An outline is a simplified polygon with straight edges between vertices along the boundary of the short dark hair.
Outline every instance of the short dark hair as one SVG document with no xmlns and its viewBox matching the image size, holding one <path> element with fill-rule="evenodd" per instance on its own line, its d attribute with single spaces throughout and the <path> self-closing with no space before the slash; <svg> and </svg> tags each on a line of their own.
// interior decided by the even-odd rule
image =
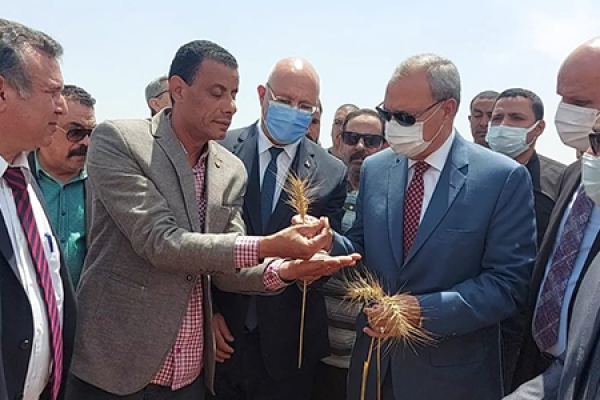
<svg viewBox="0 0 600 400">
<path fill-rule="evenodd" d="M 63 53 L 63 49 L 60 44 L 45 33 L 27 27 L 19 23 L 0 18 L 0 76 L 4 77 L 8 84 L 16 89 L 21 97 L 25 97 L 32 92 L 32 81 L 27 71 L 25 57 L 26 51 L 32 48 L 50 57 L 57 58 L 61 57 Z"/>
<path fill-rule="evenodd" d="M 474 102 L 479 99 L 492 100 L 496 100 L 499 94 L 498 92 L 491 90 L 487 90 L 479 93 L 472 98 L 470 105 L 470 111 L 472 111 Z"/>
<path fill-rule="evenodd" d="M 543 103 L 541 99 L 538 95 L 531 91 L 526 89 L 520 88 L 511 88 L 506 90 L 499 94 L 495 101 L 495 103 L 502 98 L 511 98 L 522 97 L 530 100 L 531 102 L 532 110 L 535 117 L 536 121 L 541 121 L 544 117 L 544 107 Z"/>
<path fill-rule="evenodd" d="M 353 119 L 364 115 L 369 116 L 375 117 L 376 119 L 380 121 L 382 129 L 381 130 L 381 134 L 384 135 L 385 127 L 385 121 L 381 117 L 378 112 L 372 109 L 367 108 L 363 108 L 355 111 L 350 112 L 346 117 L 343 122 L 342 127 L 342 132 L 346 130 L 347 124 Z"/>
<path fill-rule="evenodd" d="M 91 96 L 87 91 L 82 88 L 75 85 L 65 85 L 62 91 L 62 95 L 66 98 L 64 99 L 72 100 L 82 105 L 90 108 L 94 107 L 96 103 L 96 99 Z"/>
<path fill-rule="evenodd" d="M 238 69 L 238 64 L 234 56 L 225 49 L 217 44 L 207 40 L 196 40 L 183 45 L 179 48 L 171 64 L 169 74 L 169 79 L 175 76 L 179 76 L 188 85 L 192 85 L 194 81 L 197 71 L 204 60 L 212 60 L 234 69 Z"/>
</svg>

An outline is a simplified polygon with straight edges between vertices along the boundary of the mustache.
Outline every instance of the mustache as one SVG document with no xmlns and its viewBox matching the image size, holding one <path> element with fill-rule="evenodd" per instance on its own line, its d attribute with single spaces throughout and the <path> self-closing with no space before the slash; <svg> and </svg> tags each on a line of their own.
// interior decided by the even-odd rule
<svg viewBox="0 0 600 400">
<path fill-rule="evenodd" d="M 84 145 L 82 145 L 74 149 L 72 149 L 68 152 L 67 157 L 81 156 L 85 156 L 87 155 L 88 147 Z"/>
<path fill-rule="evenodd" d="M 363 151 L 359 151 L 361 152 L 356 152 L 351 155 L 349 161 L 351 162 L 359 160 L 363 161 L 366 157 L 366 153 Z"/>
</svg>

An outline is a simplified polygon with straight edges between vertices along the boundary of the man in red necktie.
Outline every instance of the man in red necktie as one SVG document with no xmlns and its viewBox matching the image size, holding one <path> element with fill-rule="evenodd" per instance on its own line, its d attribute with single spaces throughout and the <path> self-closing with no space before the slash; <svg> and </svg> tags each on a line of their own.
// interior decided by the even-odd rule
<svg viewBox="0 0 600 400">
<path fill-rule="evenodd" d="M 64 399 L 65 378 L 70 364 L 75 326 L 75 303 L 73 290 L 66 267 L 41 200 L 39 189 L 29 169 L 26 156 L 28 152 L 51 144 L 59 116 L 65 112 L 65 102 L 62 96 L 63 80 L 58 61 L 63 47 L 47 35 L 11 21 L 0 19 L 0 162 L 0 280 L 2 342 L 0 360 L 4 371 L 0 376 L 0 398 L 21 399 Z"/>
</svg>

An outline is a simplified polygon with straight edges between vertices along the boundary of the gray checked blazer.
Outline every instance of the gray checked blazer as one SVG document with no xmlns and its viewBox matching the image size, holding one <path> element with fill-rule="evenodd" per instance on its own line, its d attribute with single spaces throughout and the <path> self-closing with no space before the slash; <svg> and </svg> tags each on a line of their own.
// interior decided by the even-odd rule
<svg viewBox="0 0 600 400">
<path fill-rule="evenodd" d="M 214 378 L 215 346 L 211 322 L 212 316 L 211 281 L 222 290 L 251 294 L 264 292 L 263 273 L 268 261 L 256 267 L 236 271 L 234 264 L 234 244 L 237 236 L 245 232 L 241 213 L 247 178 L 243 163 L 214 141 L 209 142 L 206 176 L 207 210 L 205 232 L 201 231 L 193 174 L 183 148 L 172 130 L 168 112 L 161 112 L 151 120 L 106 121 L 97 126 L 92 135 L 88 156 L 88 169 L 91 199 L 91 217 L 90 244 L 78 290 L 78 309 L 79 315 L 72 368 L 72 373 L 84 381 L 111 393 L 126 396 L 147 386 L 162 365 L 176 338 L 197 279 L 202 279 L 204 316 L 204 369 L 207 388 L 212 391 Z"/>
</svg>

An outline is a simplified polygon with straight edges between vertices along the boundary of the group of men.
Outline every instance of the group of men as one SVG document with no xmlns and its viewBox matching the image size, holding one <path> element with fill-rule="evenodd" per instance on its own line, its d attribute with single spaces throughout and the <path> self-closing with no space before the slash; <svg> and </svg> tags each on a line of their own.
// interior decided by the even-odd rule
<svg viewBox="0 0 600 400">
<path fill-rule="evenodd" d="M 404 59 L 391 76 L 382 103 L 373 109 L 344 104 L 335 111 L 330 150 L 318 145 L 321 111 L 319 74 L 307 60 L 288 57 L 277 62 L 257 91 L 262 114 L 247 128 L 230 130 L 239 82 L 237 61 L 225 48 L 201 39 L 179 47 L 167 76 L 152 81 L 145 90 L 151 119 L 105 121 L 96 126 L 93 97 L 82 88 L 64 84 L 58 62 L 63 48 L 46 34 L 0 18 L 0 374 L 0 399 L 362 399 L 439 399 L 597 399 L 600 393 L 600 260 L 595 260 L 600 244 L 600 37 L 582 44 L 565 60 L 558 75 L 557 93 L 563 98 L 554 120 L 562 142 L 582 152 L 582 159 L 567 167 L 536 153 L 535 144 L 545 127 L 543 102 L 535 93 L 521 88 L 482 92 L 471 101 L 469 118 L 475 143 L 465 141 L 453 126 L 461 98 L 460 76 L 453 62 L 431 53 Z M 364 273 L 374 276 L 389 295 L 410 306 L 409 321 L 431 336 L 431 342 L 418 345 L 389 337 L 389 310 L 375 303 L 360 305 L 344 301 L 347 280 Z M 291 175 L 307 181 L 312 201 L 307 218 L 297 217 L 285 187 Z M 392 339 L 381 360 L 362 373 L 374 339 Z"/>
</svg>

